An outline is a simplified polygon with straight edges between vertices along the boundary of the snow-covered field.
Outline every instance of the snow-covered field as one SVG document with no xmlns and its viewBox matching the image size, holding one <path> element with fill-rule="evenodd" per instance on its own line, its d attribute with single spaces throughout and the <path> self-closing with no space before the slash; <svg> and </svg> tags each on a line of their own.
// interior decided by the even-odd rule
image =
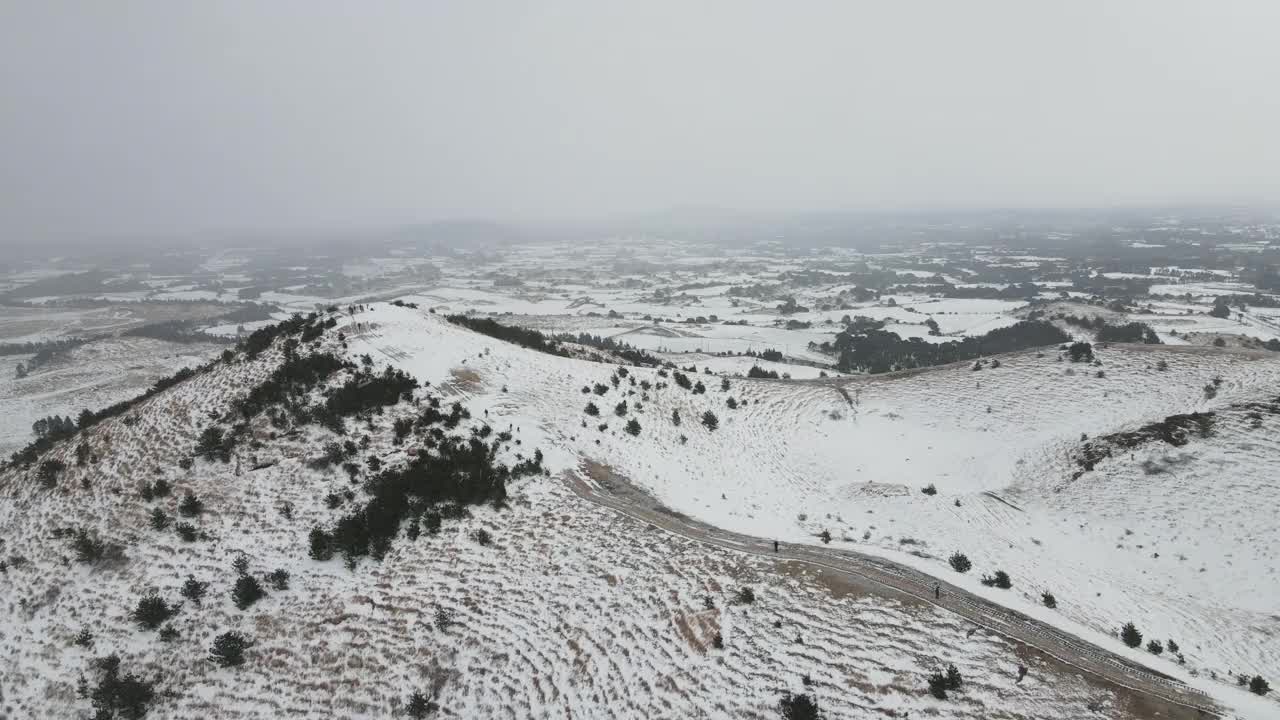
<svg viewBox="0 0 1280 720">
<path fill-rule="evenodd" d="M 1181 669 L 1169 654 L 1148 661 L 1165 671 L 1226 679 L 1242 672 L 1280 675 L 1272 601 L 1280 587 L 1274 553 L 1280 531 L 1254 508 L 1280 499 L 1261 462 L 1240 466 L 1250 476 L 1237 487 L 1221 478 L 1212 461 L 1236 435 L 1228 422 L 1211 438 L 1193 441 L 1183 449 L 1200 457 L 1200 479 L 1174 483 L 1159 473 L 1119 485 L 1103 481 L 1106 465 L 1073 481 L 1072 455 L 1083 438 L 1137 426 L 1176 413 L 1216 409 L 1280 396 L 1280 356 L 1116 346 L 1098 352 L 1101 367 L 1059 361 L 1056 351 L 1005 356 L 1000 367 L 974 372 L 968 364 L 897 376 L 843 381 L 838 385 L 736 380 L 723 392 L 717 379 L 700 375 L 708 390 L 700 396 L 678 388 L 652 370 L 633 369 L 615 390 L 609 368 L 535 354 L 454 328 L 420 312 L 380 307 L 363 318 L 375 328 L 352 343 L 421 377 L 446 377 L 449 369 L 464 366 L 484 380 L 471 400 L 519 407 L 522 427 L 536 424 L 571 455 L 548 457 L 569 464 L 586 457 L 615 467 L 667 505 L 722 527 L 794 542 L 810 542 L 824 528 L 847 547 L 883 554 L 944 574 L 948 554 L 961 549 L 976 563 L 972 576 L 1004 568 L 1015 580 L 1010 592 L 983 588 L 974 576 L 951 578 L 1010 605 L 1036 612 L 1041 591 L 1052 590 L 1059 602 L 1055 616 L 1068 626 L 1109 634 L 1131 620 L 1152 638 L 1177 640 L 1187 661 Z M 624 433 L 613 406 L 624 399 L 642 428 L 637 438 Z M 708 409 L 719 415 L 720 429 L 709 433 L 697 420 Z M 611 388 L 601 397 L 580 390 L 597 381 Z M 600 406 L 601 418 L 588 417 L 581 409 L 589 400 Z M 1207 401 L 1203 387 L 1221 377 L 1216 397 Z M 1247 515 L 1255 520 L 1227 524 L 1218 519 Z M 938 488 L 935 497 L 919 492 L 930 483 Z M 1141 451 L 1157 456 L 1167 449 L 1151 446 Z M 1102 497 L 1115 511 L 1097 512 Z M 674 426 L 671 411 L 678 410 L 684 422 Z M 654 383 L 649 392 L 629 381 Z"/>
<path fill-rule="evenodd" d="M 228 410 L 228 401 L 265 377 L 279 357 L 269 352 L 256 361 L 217 366 L 81 437 L 102 460 L 77 466 L 69 446 L 54 450 L 69 466 L 54 490 L 41 489 L 29 473 L 7 473 L 0 502 L 6 570 L 0 589 L 0 707 L 8 717 L 69 717 L 88 710 L 75 688 L 95 657 L 117 652 L 124 671 L 158 682 L 159 698 L 148 717 L 383 717 L 395 714 L 412 691 L 431 692 L 447 717 L 631 718 L 648 717 L 771 718 L 783 693 L 810 693 L 834 716 L 1075 719 L 1100 713 L 1121 720 L 1144 718 L 1149 703 L 1124 691 L 1090 683 L 1051 659 L 987 633 L 931 606 L 874 595 L 838 576 L 713 548 L 671 536 L 575 498 L 554 474 L 519 482 L 507 510 L 477 509 L 469 519 L 447 522 L 441 535 L 397 540 L 387 558 L 346 570 L 338 560 L 320 564 L 306 557 L 307 530 L 333 517 L 323 494 L 351 487 L 344 473 L 307 466 L 328 433 L 312 427 L 289 437 L 267 438 L 266 426 L 253 430 L 261 445 L 228 464 L 201 460 L 183 469 L 201 428 Z M 447 401 L 458 399 L 499 428 L 507 422 L 524 445 L 503 454 L 544 449 L 550 464 L 576 468 L 577 447 L 560 443 L 558 427 L 534 422 L 534 370 L 553 370 L 560 358 L 528 355 L 408 310 L 382 306 L 354 317 L 365 329 L 351 328 L 351 358 L 366 350 L 418 372 Z M 183 602 L 168 642 L 132 624 L 128 612 L 149 588 L 173 602 L 188 575 L 210 585 L 202 603 Z M 287 568 L 291 581 L 244 612 L 234 608 L 229 591 L 236 557 L 244 557 L 252 574 Z M 186 490 L 198 493 L 207 509 L 195 522 L 208 537 L 190 544 L 148 526 L 148 512 L 157 507 L 171 513 Z M 125 548 L 126 559 L 92 567 L 70 562 L 67 540 L 49 536 L 49 528 L 80 528 Z M 218 669 L 205 658 L 213 636 L 234 628 L 254 641 L 243 668 Z M 362 431 L 371 437 L 365 452 L 392 463 L 404 458 L 404 447 L 391 444 L 391 420 L 414 409 L 402 404 Z M 925 676 L 948 663 L 958 665 L 966 686 L 944 703 L 924 693 Z M 148 502 L 136 494 L 142 480 L 171 480 L 172 495 Z M 478 528 L 488 528 L 495 542 L 483 547 L 468 538 Z M 735 592 L 752 587 L 755 602 L 734 604 Z M 559 369 L 586 373 L 586 364 L 564 361 Z M 93 635 L 86 647 L 72 642 L 83 629 Z"/>
<path fill-rule="evenodd" d="M 305 464 L 329 438 L 321 432 L 272 439 L 264 426 L 242 468 L 202 462 L 178 469 L 201 427 L 265 372 L 270 360 L 219 368 L 151 402 L 163 409 L 132 426 L 116 420 L 94 430 L 112 458 L 104 466 L 71 470 L 92 488 L 69 483 L 54 493 L 4 487 L 0 495 L 0 559 L 22 556 L 0 583 L 0 717 L 66 716 L 89 657 L 112 649 L 169 673 L 183 690 L 165 701 L 160 717 L 204 716 L 238 698 L 243 716 L 383 717 L 411 691 L 440 683 L 444 715 L 453 717 L 773 717 L 777 696 L 807 690 L 823 700 L 830 717 L 1151 717 L 1134 699 L 1087 683 L 1070 670 L 932 608 L 840 586 L 829 577 L 675 539 L 602 510 L 567 491 L 559 476 L 599 462 L 628 479 L 669 509 L 729 530 L 801 544 L 830 532 L 832 546 L 895 559 L 1192 683 L 1250 719 L 1280 717 L 1275 692 L 1260 700 L 1235 689 L 1239 672 L 1280 682 L 1280 528 L 1267 509 L 1280 506 L 1280 485 L 1271 477 L 1280 448 L 1280 353 L 1240 352 L 1280 338 L 1280 309 L 1233 306 L 1229 318 L 1208 315 L 1214 297 L 1256 290 L 1243 264 L 1235 269 L 1151 268 L 1127 262 L 1083 274 L 1099 282 L 1157 281 L 1122 302 L 1080 283 L 1080 260 L 962 243 L 807 253 L 771 242 L 736 249 L 714 244 L 619 237 L 591 244 L 545 242 L 427 256 L 409 250 L 259 265 L 253 249 L 212 253 L 196 276 L 128 271 L 145 289 L 35 299 L 48 305 L 0 305 L 0 343 L 97 336 L 152 322 L 193 317 L 205 331 L 232 339 L 269 322 L 216 321 L 246 287 L 276 305 L 278 318 L 335 305 L 353 357 L 369 353 L 544 452 L 551 475 L 522 483 L 505 511 L 480 510 L 430 542 L 399 544 L 385 562 L 349 571 L 305 559 L 305 531 L 332 512 L 322 504 L 326 492 L 347 488 L 340 471 L 318 471 Z M 836 356 L 817 348 L 843 329 L 843 317 L 868 317 L 903 337 L 945 343 L 1008 326 L 1036 310 L 1150 324 L 1166 347 L 1112 345 L 1096 351 L 1100 364 L 1072 364 L 1052 348 L 1003 356 L 975 372 L 972 363 L 883 376 L 840 376 Z M 138 394 L 157 379 L 220 354 L 222 347 L 103 336 L 23 379 L 14 378 L 26 355 L 0 357 L 0 458 L 30 441 L 32 420 L 99 408 Z M 130 628 L 118 603 L 139 587 L 155 586 L 171 596 L 189 568 L 214 582 L 230 577 L 230 558 L 250 556 L 255 568 L 289 567 L 295 585 L 247 615 L 225 601 L 184 609 L 181 641 L 164 645 Z M 619 367 L 535 353 L 477 334 L 443 320 L 444 314 L 471 313 L 547 333 L 591 333 L 654 353 L 705 385 L 703 394 L 679 388 L 670 370 Z M 130 489 L 144 477 L 199 489 L 217 504 L 203 522 L 215 540 L 189 545 L 146 531 L 145 510 Z M 1154 441 L 1116 453 L 1084 471 L 1077 461 L 1089 443 L 1178 413 L 1215 412 L 1212 433 L 1180 446 Z M 91 528 L 128 543 L 131 563 L 97 573 L 64 563 L 66 544 L 44 544 L 33 529 L 92 522 Z M 233 675 L 201 660 L 210 638 L 229 626 L 257 638 L 256 663 Z M 939 297 L 935 275 L 962 289 L 1004 288 L 1003 271 L 1035 279 L 1041 301 Z M 972 684 L 962 701 L 940 704 L 923 693 L 923 677 L 940 662 L 960 663 Z M 1127 649 L 1113 636 L 1131 620 L 1149 640 L 1176 641 L 1183 659 Z M 400 450 L 386 442 L 390 416 L 370 428 L 373 453 L 396 459 Z M 101 645 L 87 651 L 68 644 L 82 625 L 102 628 Z M 421 311 L 380 304 L 345 318 L 346 308 L 393 297 L 420 304 Z M 750 583 L 760 596 L 755 606 L 727 603 L 732 588 Z M 981 575 L 1004 569 L 1013 578 L 1008 591 L 982 586 Z M 0 280 L 16 287 L 57 273 L 27 269 Z M 441 631 L 431 624 L 437 606 L 466 621 Z M 952 552 L 965 552 L 975 567 L 964 576 L 948 566 Z M 467 532 L 487 526 L 498 546 L 481 548 Z M 754 364 L 791 380 L 746 380 Z M 1019 684 L 1010 674 L 1019 662 L 1032 672 Z M 286 522 L 274 511 L 292 502 L 296 516 Z M 1062 326 L 1079 340 L 1094 334 L 1077 326 Z M 276 463 L 255 471 L 258 450 Z M 744 354 L 777 351 L 783 363 Z M 705 412 L 717 415 L 718 429 L 703 426 Z M 1041 606 L 1044 591 L 1054 594 L 1056 609 Z"/>
<path fill-rule="evenodd" d="M 0 404 L 5 410 L 0 416 L 0 457 L 6 457 L 32 440 L 32 422 L 53 415 L 75 417 L 84 409 L 99 409 L 136 396 L 162 377 L 166 377 L 185 367 L 196 367 L 223 350 L 223 346 L 202 343 L 178 344 L 144 338 L 122 337 L 103 339 L 77 347 L 63 354 L 56 360 L 21 378 L 16 378 L 16 366 L 31 359 L 24 355 L 0 357 Z"/>
</svg>

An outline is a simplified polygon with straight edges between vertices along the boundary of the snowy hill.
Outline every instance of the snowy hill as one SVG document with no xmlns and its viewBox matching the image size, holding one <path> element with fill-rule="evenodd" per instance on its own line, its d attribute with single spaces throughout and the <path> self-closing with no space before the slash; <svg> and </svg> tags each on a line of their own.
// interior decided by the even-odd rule
<svg viewBox="0 0 1280 720">
<path fill-rule="evenodd" d="M 426 318 L 388 312 L 355 344 L 382 355 L 420 377 L 440 376 L 461 361 L 480 380 L 475 400 L 517 415 L 525 431 L 538 424 L 549 443 L 617 469 L 666 505 L 727 529 L 794 542 L 813 542 L 824 529 L 841 545 L 905 561 L 1019 608 L 1040 612 L 1041 593 L 1051 591 L 1058 603 L 1055 616 L 1110 635 L 1131 620 L 1152 639 L 1175 639 L 1191 671 L 1227 680 L 1241 673 L 1280 676 L 1280 656 L 1270 639 L 1278 628 L 1271 600 L 1280 588 L 1273 548 L 1280 542 L 1280 529 L 1253 509 L 1280 501 L 1280 488 L 1265 472 L 1265 447 L 1239 459 L 1244 474 L 1226 478 L 1214 460 L 1242 441 L 1230 418 L 1208 438 L 1196 438 L 1183 451 L 1203 455 L 1201 475 L 1171 483 L 1157 473 L 1126 485 L 1098 479 L 1104 467 L 1074 479 L 1081 438 L 1130 428 L 1177 413 L 1220 410 L 1280 395 L 1280 361 L 1270 354 L 1116 345 L 1096 351 L 1097 364 L 1070 362 L 1055 351 L 1018 353 L 975 372 L 970 364 L 866 379 L 806 383 L 735 380 L 723 391 L 718 377 L 686 373 L 707 388 L 703 394 L 682 390 L 654 370 L 632 368 L 615 389 L 611 369 L 522 352 L 483 337 L 467 337 L 448 327 L 422 332 Z M 985 589 L 976 576 L 1004 569 L 1015 579 L 1012 591 Z M 960 577 L 947 567 L 947 556 L 959 549 L 975 561 L 976 571 Z M 717 415 L 719 428 L 710 433 L 697 421 L 708 409 Z M 442 332 L 459 354 L 452 361 L 437 350 Z M 1171 652 L 1153 663 L 1172 671 L 1178 662 Z M 632 417 L 642 426 L 636 438 L 623 431 Z M 1268 434 L 1264 427 L 1242 443 L 1253 446 Z M 581 391 L 598 383 L 609 389 L 601 396 Z M 600 408 L 599 418 L 582 412 L 588 401 Z M 613 413 L 620 401 L 628 401 L 626 419 Z M 1158 456 L 1171 448 L 1148 445 L 1143 451 Z M 919 492 L 930 484 L 939 492 L 932 497 Z M 680 412 L 682 425 L 672 424 L 672 410 Z"/>
<path fill-rule="evenodd" d="M 932 715 L 961 718 L 1151 717 L 1151 702 L 907 597 L 889 597 L 837 575 L 710 547 L 666 534 L 577 498 L 560 479 L 591 461 L 625 475 L 668 507 L 729 529 L 800 543 L 827 529 L 839 545 L 887 555 L 942 575 L 950 551 L 964 549 L 980 572 L 1009 570 L 1014 590 L 983 589 L 974 578 L 947 578 L 1018 607 L 1053 589 L 1063 622 L 1108 631 L 1131 619 L 1154 637 L 1176 637 L 1191 669 L 1280 676 L 1265 609 L 1278 588 L 1273 556 L 1277 530 L 1249 510 L 1279 499 L 1266 473 L 1269 415 L 1258 429 L 1244 404 L 1280 396 L 1280 363 L 1248 355 L 1113 348 L 1099 351 L 1100 368 L 1025 352 L 976 373 L 967 366 L 869 380 L 729 381 L 701 373 L 611 366 L 533 352 L 471 332 L 415 309 L 380 304 L 347 317 L 298 346 L 302 359 L 328 352 L 348 364 L 317 386 L 284 396 L 283 406 L 320 406 L 369 359 L 371 373 L 400 368 L 422 384 L 407 397 L 342 418 L 345 438 L 271 408 L 245 421 L 226 460 L 192 456 L 213 427 L 237 427 L 237 404 L 290 361 L 281 339 L 255 357 L 243 352 L 54 447 L 42 459 L 62 462 L 48 483 L 39 464 L 0 474 L 0 555 L 6 562 L 0 593 L 0 712 L 9 717 L 89 716 L 90 703 L 75 692 L 82 675 L 91 687 L 100 676 L 91 659 L 117 652 L 123 670 L 156 682 L 151 717 L 385 717 L 402 711 L 411 692 L 430 694 L 445 717 L 772 717 L 783 693 L 812 693 L 833 717 Z M 508 480 L 505 508 L 475 505 L 396 537 L 382 559 L 310 559 L 307 535 L 359 507 L 377 467 L 404 468 L 447 437 L 486 438 L 496 463 L 510 469 L 539 455 L 541 472 Z M 1082 442 L 1170 415 L 1207 409 L 1221 415 L 1212 434 L 1177 448 L 1192 458 L 1166 460 L 1167 448 L 1150 446 L 1110 457 L 1077 476 Z M 181 607 L 165 634 L 140 628 L 130 616 L 148 588 Z M 221 668 L 206 658 L 215 635 L 238 630 L 252 640 L 244 666 Z M 967 682 L 946 702 L 924 693 L 925 676 L 955 662 Z M 262 579 L 268 595 L 242 610 L 232 600 L 232 588 L 245 576 Z M 87 564 L 76 560 L 77 530 L 103 543 L 103 558 Z M 443 412 L 458 402 L 470 420 L 420 422 L 435 398 Z M 179 593 L 190 577 L 209 586 L 200 603 Z M 205 506 L 188 518 L 179 511 L 188 491 Z M 162 479 L 170 492 L 146 499 L 139 490 Z M 264 580 L 277 569 L 288 571 L 287 589 Z M 754 588 L 754 602 L 733 602 L 742 587 Z M 173 530 L 180 521 L 193 525 L 192 542 Z M 155 530 L 156 509 L 171 522 Z M 1221 375 L 1211 400 L 1203 388 Z"/>
</svg>

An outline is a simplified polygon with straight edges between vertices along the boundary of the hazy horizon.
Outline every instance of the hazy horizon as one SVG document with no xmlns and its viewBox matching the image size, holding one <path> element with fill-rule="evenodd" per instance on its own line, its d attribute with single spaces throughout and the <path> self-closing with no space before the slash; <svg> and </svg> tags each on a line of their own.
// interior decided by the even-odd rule
<svg viewBox="0 0 1280 720">
<path fill-rule="evenodd" d="M 294 231 L 409 225 L 469 217 L 518 224 L 599 220 L 690 209 L 754 213 L 1213 205 L 1280 206 L 1280 149 L 1270 138 L 1280 122 L 1280 102 L 1271 90 L 1280 72 L 1280 51 L 1269 36 L 1280 16 L 1274 2 L 1083 2 L 1052 6 L 1017 2 L 817 3 L 624 4 L 603 2 L 344 5 L 294 2 L 191 5 L 139 1 L 128 6 L 9 4 L 0 10 L 0 87 L 7 105 L 0 117 L 0 243 L 235 230 Z"/>
</svg>

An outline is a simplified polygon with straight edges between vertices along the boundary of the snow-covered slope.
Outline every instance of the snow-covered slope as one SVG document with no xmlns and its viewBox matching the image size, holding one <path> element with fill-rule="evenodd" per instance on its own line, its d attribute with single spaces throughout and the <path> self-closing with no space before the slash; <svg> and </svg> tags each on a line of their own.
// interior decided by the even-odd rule
<svg viewBox="0 0 1280 720">
<path fill-rule="evenodd" d="M 199 459 L 184 468 L 201 431 L 226 415 L 230 402 L 267 377 L 282 359 L 273 349 L 255 359 L 217 365 L 49 452 L 67 466 L 52 490 L 41 486 L 32 470 L 0 474 L 4 574 L 0 589 L 0 714 L 15 718 L 87 717 L 90 703 L 76 692 L 81 678 L 94 682 L 93 658 L 117 653 L 124 671 L 158 683 L 149 718 L 387 717 L 400 711 L 411 691 L 433 693 L 442 717 L 771 718 L 783 693 L 810 692 L 835 717 L 931 715 L 959 718 L 1078 718 L 1095 711 L 1119 719 L 1143 717 L 1147 702 L 1116 688 L 1094 685 L 1049 658 L 981 631 L 934 607 L 874 594 L 842 577 L 720 550 L 669 535 L 576 498 L 553 473 L 518 482 L 506 509 L 476 508 L 468 518 L 446 522 L 440 534 L 398 539 L 382 562 L 318 562 L 307 558 L 307 532 L 343 511 L 326 506 L 326 495 L 354 489 L 343 469 L 313 464 L 331 433 L 311 425 L 283 432 L 257 421 L 230 463 Z M 476 426 L 513 427 L 503 459 L 545 448 L 549 465 L 577 466 L 573 445 L 556 446 L 557 428 L 536 419 L 544 406 L 526 402 L 565 371 L 581 379 L 604 371 L 598 366 L 515 350 L 405 309 L 378 306 L 347 325 L 350 358 L 374 349 L 431 383 L 416 394 L 466 402 Z M 188 576 L 210 585 L 202 602 L 186 601 L 169 625 L 177 635 L 166 641 L 132 623 L 129 612 L 149 589 L 174 602 Z M 417 411 L 402 402 L 352 429 L 365 454 L 389 464 L 404 462 L 410 447 L 393 443 L 393 422 Z M 290 583 L 243 611 L 229 597 L 239 556 L 254 576 L 285 568 Z M 204 502 L 194 543 L 149 525 L 149 515 L 158 508 L 172 516 L 188 490 Z M 230 629 L 253 641 L 245 666 L 219 669 L 206 658 L 213 637 Z M 82 529 L 123 552 L 93 566 L 75 562 L 64 529 Z M 954 662 L 965 676 L 965 688 L 944 703 L 923 692 L 926 674 Z M 138 495 L 140 484 L 163 479 L 174 486 L 169 496 L 147 500 Z M 97 460 L 77 463 L 74 447 L 83 441 Z M 334 330 L 321 339 L 321 349 L 340 351 Z M 734 594 L 753 587 L 755 601 L 734 604 Z M 483 527 L 494 540 L 484 547 L 470 538 Z"/>
<path fill-rule="evenodd" d="M 1096 352 L 1101 365 L 1073 364 L 1054 351 L 1018 353 L 976 372 L 968 364 L 894 376 L 817 383 L 734 380 L 722 391 L 720 378 L 690 374 L 707 387 L 702 395 L 683 390 L 654 370 L 633 368 L 613 387 L 612 368 L 531 353 L 412 312 L 382 307 L 363 317 L 370 330 L 353 342 L 422 377 L 445 377 L 465 366 L 476 403 L 546 435 L 553 467 L 590 458 L 618 469 L 670 507 L 732 530 L 797 542 L 814 542 L 822 529 L 831 532 L 837 545 L 893 556 L 1009 604 L 1109 634 L 1131 620 L 1152 639 L 1177 641 L 1190 671 L 1226 680 L 1238 673 L 1280 676 L 1273 600 L 1280 588 L 1274 553 L 1280 530 L 1256 509 L 1280 502 L 1280 487 L 1265 472 L 1270 446 L 1259 442 L 1273 418 L 1242 443 L 1252 449 L 1231 468 L 1217 460 L 1239 445 L 1240 432 L 1229 422 L 1181 450 L 1202 456 L 1194 476 L 1143 475 L 1124 482 L 1108 481 L 1105 466 L 1072 480 L 1082 438 L 1127 429 L 1176 413 L 1211 410 L 1280 395 L 1280 361 L 1264 355 L 1116 345 Z M 1015 587 L 1007 591 L 981 587 L 977 575 L 1009 571 Z M 966 552 L 976 569 L 962 578 L 946 566 L 953 551 Z M 707 409 L 718 415 L 719 428 L 711 433 L 697 421 Z M 1037 607 L 1046 589 L 1058 599 L 1056 612 Z M 1169 653 L 1149 661 L 1172 672 L 1177 660 Z M 581 390 L 598 382 L 609 388 L 602 397 Z M 623 431 L 632 417 L 641 424 L 638 437 Z M 614 415 L 616 403 L 627 400 L 626 418 Z M 599 407 L 599 418 L 582 412 L 588 401 Z M 1212 400 L 1203 389 L 1219 380 Z M 938 495 L 920 493 L 933 484 Z"/>
</svg>

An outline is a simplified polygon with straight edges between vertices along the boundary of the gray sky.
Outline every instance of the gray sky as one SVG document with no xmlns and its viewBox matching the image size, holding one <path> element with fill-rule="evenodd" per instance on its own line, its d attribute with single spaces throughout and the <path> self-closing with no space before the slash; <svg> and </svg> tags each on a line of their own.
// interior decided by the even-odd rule
<svg viewBox="0 0 1280 720">
<path fill-rule="evenodd" d="M 1182 0 L 730 2 L 347 2 L 287 1 L 137 2 L 10 0 L 0 7 L 0 243 L 42 236 L 384 224 L 463 216 L 505 219 L 545 219 L 699 205 L 768 210 L 992 206 L 1061 206 L 1193 201 L 1280 201 L 1280 1 Z"/>
</svg>

